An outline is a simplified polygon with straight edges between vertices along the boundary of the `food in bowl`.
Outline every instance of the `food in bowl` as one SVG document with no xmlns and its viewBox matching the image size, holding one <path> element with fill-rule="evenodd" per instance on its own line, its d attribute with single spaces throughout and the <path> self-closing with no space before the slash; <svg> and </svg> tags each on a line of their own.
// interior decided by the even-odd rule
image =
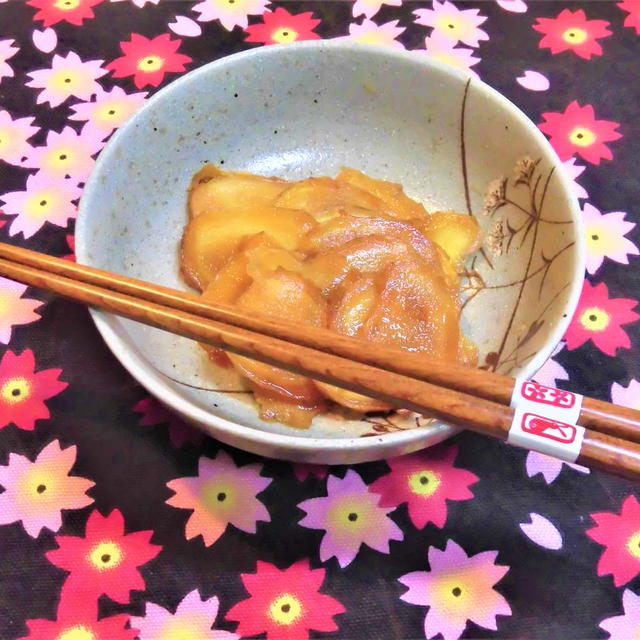
<svg viewBox="0 0 640 640">
<path fill-rule="evenodd" d="M 213 303 L 234 304 L 245 311 L 265 313 L 290 322 L 328 328 L 341 334 L 465 364 L 476 364 L 477 348 L 460 330 L 460 274 L 466 257 L 481 246 L 481 232 L 474 217 L 447 211 L 427 212 L 423 205 L 408 197 L 400 185 L 372 178 L 355 169 L 343 168 L 335 178 L 316 177 L 295 181 L 231 171 L 207 164 L 193 176 L 188 195 L 188 220 L 181 242 L 181 270 L 187 282 Z M 203 344 L 208 356 L 220 366 L 233 366 L 250 384 L 264 420 L 276 420 L 293 427 L 308 428 L 313 417 L 333 403 L 360 413 L 390 410 L 386 403 Z"/>
</svg>

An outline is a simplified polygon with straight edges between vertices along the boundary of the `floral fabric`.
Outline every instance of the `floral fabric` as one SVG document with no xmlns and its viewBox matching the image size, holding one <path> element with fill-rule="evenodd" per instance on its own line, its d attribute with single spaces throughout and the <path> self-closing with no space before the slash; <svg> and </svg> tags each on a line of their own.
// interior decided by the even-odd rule
<svg viewBox="0 0 640 640">
<path fill-rule="evenodd" d="M 100 339 L 84 308 L 0 277 L 0 638 L 51 640 L 196 640 L 258 637 L 274 639 L 507 638 L 640 638 L 640 509 L 638 485 L 466 433 L 432 449 L 396 459 L 348 467 L 318 467 L 267 460 L 222 446 L 166 411 L 127 374 Z M 564 339 L 535 379 L 640 410 L 640 181 L 638 171 L 640 81 L 640 1 L 545 2 L 530 0 L 335 0 L 331 1 L 199 0 L 0 0 L 0 240 L 73 259 L 76 204 L 96 157 L 114 131 L 160 87 L 198 66 L 242 49 L 318 38 L 345 38 L 403 49 L 450 64 L 493 85 L 528 114 L 554 146 L 581 203 L 587 252 L 582 297 Z"/>
</svg>

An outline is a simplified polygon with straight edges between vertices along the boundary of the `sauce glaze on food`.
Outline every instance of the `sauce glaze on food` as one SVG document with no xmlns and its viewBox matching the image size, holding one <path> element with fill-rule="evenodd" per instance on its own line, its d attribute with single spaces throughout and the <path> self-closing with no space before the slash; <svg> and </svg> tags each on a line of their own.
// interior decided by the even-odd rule
<svg viewBox="0 0 640 640">
<path fill-rule="evenodd" d="M 422 205 L 407 196 L 400 185 L 371 178 L 355 169 L 343 168 L 336 178 L 320 177 L 291 182 L 240 172 L 225 171 L 207 164 L 192 179 L 188 199 L 189 220 L 182 237 L 181 264 L 185 280 L 211 302 L 238 305 L 241 309 L 268 314 L 289 322 L 327 328 L 362 340 L 390 345 L 449 361 L 476 364 L 477 348 L 460 332 L 460 274 L 465 257 L 480 247 L 481 235 L 477 222 L 470 216 L 444 211 L 428 213 Z M 307 428 L 315 415 L 333 402 L 360 413 L 390 409 L 385 403 L 202 344 L 212 361 L 233 367 L 249 381 L 264 420 L 277 420 L 294 427 Z"/>
</svg>

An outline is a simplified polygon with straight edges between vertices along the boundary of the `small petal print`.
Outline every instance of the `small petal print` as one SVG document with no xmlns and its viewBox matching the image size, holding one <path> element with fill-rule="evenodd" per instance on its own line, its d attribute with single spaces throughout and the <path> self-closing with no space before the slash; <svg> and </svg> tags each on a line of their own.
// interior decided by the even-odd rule
<svg viewBox="0 0 640 640">
<path fill-rule="evenodd" d="M 516 13 L 524 13 L 528 10 L 528 6 L 524 0 L 496 0 L 498 5 L 502 8 L 508 11 Z"/>
<path fill-rule="evenodd" d="M 175 21 L 168 24 L 169 28 L 176 34 L 185 37 L 196 37 L 202 34 L 202 30 L 198 23 L 188 17 L 179 15 L 175 17 Z"/>
<path fill-rule="evenodd" d="M 530 522 L 520 523 L 520 527 L 524 534 L 533 542 L 539 546 L 552 550 L 558 550 L 562 548 L 563 544 L 562 535 L 555 526 L 548 519 L 541 515 L 536 513 L 529 513 Z"/>
<path fill-rule="evenodd" d="M 56 32 L 51 28 L 46 28 L 42 30 L 34 30 L 32 34 L 32 39 L 36 48 L 44 53 L 50 53 L 56 48 L 58 40 Z"/>
<path fill-rule="evenodd" d="M 550 85 L 548 78 L 539 72 L 531 70 L 525 70 L 522 76 L 517 78 L 517 82 L 526 89 L 539 92 L 546 91 L 549 89 Z"/>
<path fill-rule="evenodd" d="M 558 477 L 564 466 L 566 466 L 580 473 L 589 474 L 590 470 L 587 468 L 573 463 L 569 463 L 534 451 L 529 451 L 526 460 L 526 469 L 528 477 L 533 477 L 538 474 L 542 474 L 544 481 L 548 484 L 553 483 Z"/>
</svg>

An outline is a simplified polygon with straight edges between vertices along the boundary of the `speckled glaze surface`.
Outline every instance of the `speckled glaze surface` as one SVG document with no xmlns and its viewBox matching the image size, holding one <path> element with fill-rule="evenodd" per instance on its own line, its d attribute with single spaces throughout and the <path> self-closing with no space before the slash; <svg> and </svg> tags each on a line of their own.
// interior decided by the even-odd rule
<svg viewBox="0 0 640 640">
<path fill-rule="evenodd" d="M 335 174 L 341 166 L 353 166 L 371 175 L 403 183 L 406 191 L 431 209 L 453 209 L 476 216 L 487 234 L 486 248 L 467 264 L 463 328 L 480 346 L 482 361 L 499 371 L 532 376 L 552 352 L 568 324 L 580 293 L 584 263 L 579 210 L 553 150 L 537 128 L 512 104 L 484 84 L 415 54 L 353 43 L 316 41 L 256 49 L 219 60 L 189 73 L 156 94 L 106 145 L 84 190 L 76 230 L 77 257 L 80 262 L 185 290 L 179 271 L 178 246 L 186 218 L 186 190 L 193 173 L 205 162 L 258 173 L 293 178 Z M 337 413 L 317 417 L 308 431 L 259 420 L 251 397 L 238 378 L 215 369 L 192 341 L 95 311 L 94 320 L 107 343 L 126 368 L 160 400 L 225 443 L 263 455 L 307 462 L 352 463 L 399 455 L 436 443 L 456 432 L 453 427 L 414 416 L 381 416 L 352 421 Z"/>
</svg>

